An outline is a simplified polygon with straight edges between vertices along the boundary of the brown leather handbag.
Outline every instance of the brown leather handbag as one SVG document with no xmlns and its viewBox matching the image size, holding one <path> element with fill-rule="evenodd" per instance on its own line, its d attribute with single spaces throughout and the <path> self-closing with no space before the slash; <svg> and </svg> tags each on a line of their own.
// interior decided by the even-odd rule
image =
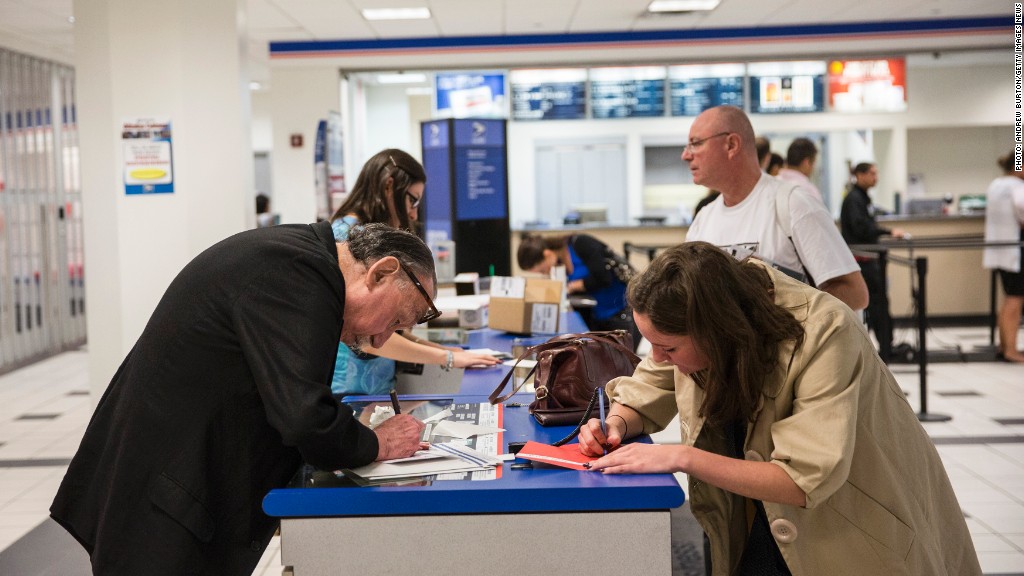
<svg viewBox="0 0 1024 576">
<path fill-rule="evenodd" d="M 501 395 L 515 371 L 514 365 L 489 397 L 491 404 L 498 404 L 518 393 L 531 374 L 535 374 L 535 398 L 529 407 L 530 412 L 541 425 L 548 426 L 577 424 L 584 415 L 596 389 L 615 377 L 632 375 L 641 358 L 634 354 L 631 334 L 624 330 L 596 331 L 558 336 L 524 351 L 516 361 L 516 365 L 526 357 L 536 353 L 537 363 L 527 376 L 505 396 Z"/>
</svg>

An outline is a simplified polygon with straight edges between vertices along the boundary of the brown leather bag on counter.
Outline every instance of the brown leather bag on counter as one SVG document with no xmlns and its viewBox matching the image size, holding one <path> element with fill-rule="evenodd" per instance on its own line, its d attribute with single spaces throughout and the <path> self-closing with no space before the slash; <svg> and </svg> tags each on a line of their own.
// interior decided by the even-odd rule
<svg viewBox="0 0 1024 576">
<path fill-rule="evenodd" d="M 514 365 L 489 397 L 491 404 L 501 403 L 519 392 L 531 374 L 535 374 L 535 398 L 529 407 L 531 415 L 543 426 L 574 425 L 583 417 L 596 389 L 615 377 L 632 375 L 641 358 L 634 354 L 631 334 L 624 330 L 596 331 L 558 336 L 524 351 L 516 361 L 516 366 L 525 358 L 536 354 L 537 363 L 526 377 L 506 395 L 501 395 L 515 371 Z"/>
</svg>

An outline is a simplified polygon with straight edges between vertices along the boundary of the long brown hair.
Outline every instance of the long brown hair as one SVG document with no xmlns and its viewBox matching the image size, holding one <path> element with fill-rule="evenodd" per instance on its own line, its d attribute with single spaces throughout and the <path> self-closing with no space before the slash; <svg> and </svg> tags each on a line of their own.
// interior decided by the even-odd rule
<svg viewBox="0 0 1024 576">
<path fill-rule="evenodd" d="M 543 236 L 536 234 L 524 233 L 521 237 L 520 243 L 517 252 L 517 262 L 520 268 L 525 271 L 529 270 L 544 260 L 544 250 L 550 250 L 559 252 L 567 246 L 570 237 L 568 235 L 556 236 Z"/>
<path fill-rule="evenodd" d="M 768 376 L 774 372 L 779 362 L 778 354 L 781 343 L 787 340 L 803 341 L 804 328 L 789 312 L 774 302 L 774 285 L 765 269 L 749 261 L 739 262 L 716 246 L 705 242 L 688 242 L 670 248 L 657 257 L 644 272 L 630 282 L 627 297 L 634 310 L 645 315 L 659 332 L 690 337 L 710 361 L 705 373 L 694 375 L 704 388 L 705 396 L 698 413 L 715 426 L 739 420 L 748 420 L 753 416 Z"/>
<path fill-rule="evenodd" d="M 425 172 L 421 164 L 409 154 L 399 149 L 386 149 L 372 156 L 364 165 L 345 201 L 332 216 L 332 221 L 351 213 L 356 215 L 362 224 L 377 223 L 392 224 L 392 208 L 399 229 L 412 230 L 412 224 L 405 209 L 407 191 L 413 184 L 426 182 Z M 390 199 L 387 195 L 387 180 L 392 178 L 392 186 Z"/>
</svg>

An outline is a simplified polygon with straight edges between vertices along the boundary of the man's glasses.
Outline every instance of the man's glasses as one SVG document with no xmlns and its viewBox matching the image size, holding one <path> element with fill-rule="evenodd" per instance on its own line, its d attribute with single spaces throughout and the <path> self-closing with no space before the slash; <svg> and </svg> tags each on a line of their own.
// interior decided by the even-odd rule
<svg viewBox="0 0 1024 576">
<path fill-rule="evenodd" d="M 692 153 L 695 151 L 706 142 L 714 138 L 731 134 L 731 132 L 720 132 L 704 138 L 689 141 L 684 150 Z"/>
<path fill-rule="evenodd" d="M 407 275 L 413 284 L 422 295 L 428 304 L 428 310 L 416 323 L 421 324 L 426 323 L 443 315 L 436 307 L 432 299 L 423 286 L 413 273 L 399 260 L 400 267 Z"/>
</svg>

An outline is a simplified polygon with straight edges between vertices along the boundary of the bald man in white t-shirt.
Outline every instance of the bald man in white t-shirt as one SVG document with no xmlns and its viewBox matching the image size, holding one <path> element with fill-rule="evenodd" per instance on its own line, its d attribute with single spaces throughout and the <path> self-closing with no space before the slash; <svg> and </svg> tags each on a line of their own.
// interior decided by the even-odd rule
<svg viewBox="0 0 1024 576">
<path fill-rule="evenodd" d="M 743 111 L 733 106 L 720 106 L 705 111 L 696 118 L 690 129 L 688 142 L 681 159 L 688 163 L 695 183 L 722 192 L 719 197 L 700 212 L 690 227 L 686 239 L 706 241 L 721 246 L 758 242 L 758 255 L 791 270 L 806 272 L 820 290 L 830 293 L 854 310 L 864 309 L 868 301 L 868 291 L 859 267 L 824 205 L 807 190 L 763 173 L 758 163 L 751 123 Z M 792 238 L 788 237 L 779 221 L 776 197 L 780 193 L 789 193 L 788 205 Z"/>
</svg>

